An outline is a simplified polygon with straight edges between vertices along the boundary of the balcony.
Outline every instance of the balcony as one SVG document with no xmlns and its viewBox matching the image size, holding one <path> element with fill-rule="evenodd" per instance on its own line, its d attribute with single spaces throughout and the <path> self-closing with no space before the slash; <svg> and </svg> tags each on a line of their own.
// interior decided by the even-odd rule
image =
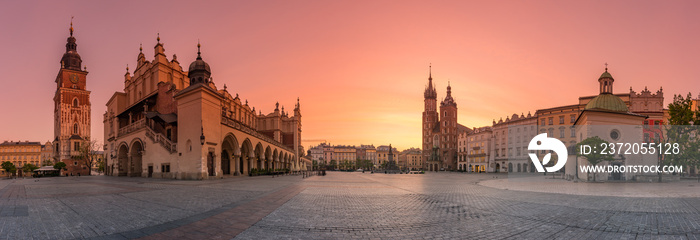
<svg viewBox="0 0 700 240">
<path fill-rule="evenodd" d="M 145 127 L 145 119 L 146 118 L 135 121 L 135 122 L 128 125 L 119 129 L 118 134 L 119 137 L 126 135 L 141 129 Z"/>
</svg>

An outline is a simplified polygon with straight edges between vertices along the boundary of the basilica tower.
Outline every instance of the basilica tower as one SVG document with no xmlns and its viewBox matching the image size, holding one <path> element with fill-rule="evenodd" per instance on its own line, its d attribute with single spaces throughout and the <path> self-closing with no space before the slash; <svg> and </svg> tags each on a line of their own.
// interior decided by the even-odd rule
<svg viewBox="0 0 700 240">
<path fill-rule="evenodd" d="M 422 115 L 422 152 L 424 161 L 427 165 L 431 153 L 435 144 L 437 144 L 438 139 L 434 139 L 434 135 L 439 134 L 439 116 L 437 110 L 437 93 L 434 85 L 432 81 L 432 69 L 430 65 L 429 70 L 429 81 L 424 91 L 424 111 Z"/>
<path fill-rule="evenodd" d="M 450 84 L 448 83 L 446 95 L 440 105 L 440 133 L 441 137 L 439 146 L 440 150 L 441 163 L 444 168 L 449 170 L 456 169 L 457 159 L 457 138 L 458 134 L 457 113 L 457 104 L 453 98 Z"/>
<path fill-rule="evenodd" d="M 54 98 L 54 152 L 55 160 L 65 162 L 67 166 L 67 170 L 66 174 L 83 175 L 87 175 L 90 170 L 78 157 L 81 145 L 90 140 L 90 116 L 91 112 L 90 91 L 86 91 L 86 77 L 88 73 L 85 66 L 81 70 L 82 61 L 80 56 L 77 51 L 76 39 L 73 35 L 72 21 L 71 20 L 70 35 L 67 40 L 66 47 L 66 51 L 63 55 L 60 62 L 61 66 L 57 76 L 55 80 L 57 87 Z"/>
</svg>

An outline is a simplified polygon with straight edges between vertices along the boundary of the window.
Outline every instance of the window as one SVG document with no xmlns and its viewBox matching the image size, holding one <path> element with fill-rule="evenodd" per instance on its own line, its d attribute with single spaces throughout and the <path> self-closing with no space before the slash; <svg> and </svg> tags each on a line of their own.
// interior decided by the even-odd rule
<svg viewBox="0 0 700 240">
<path fill-rule="evenodd" d="M 161 169 L 163 173 L 167 173 L 170 172 L 170 164 L 162 164 L 161 167 Z"/>
<path fill-rule="evenodd" d="M 553 125 L 553 117 L 549 117 L 548 119 L 548 123 L 549 125 Z"/>
<path fill-rule="evenodd" d="M 558 129 L 560 130 L 560 135 L 559 133 L 560 137 L 560 138 L 564 138 L 565 136 L 565 129 L 563 128 Z"/>
<path fill-rule="evenodd" d="M 78 142 L 74 142 L 74 151 L 79 151 L 80 149 L 80 143 Z"/>
<path fill-rule="evenodd" d="M 559 124 L 564 124 L 564 116 L 559 116 Z"/>
<path fill-rule="evenodd" d="M 554 136 L 554 129 L 553 128 L 549 128 L 549 132 L 548 135 L 550 136 Z"/>
<path fill-rule="evenodd" d="M 618 140 L 620 136 L 618 135 L 620 135 L 619 131 L 615 129 L 616 130 L 612 130 L 610 133 L 610 138 L 613 140 Z"/>
<path fill-rule="evenodd" d="M 570 137 L 575 138 L 575 127 L 571 127 L 570 130 L 570 134 L 571 132 Z"/>
<path fill-rule="evenodd" d="M 646 143 L 650 142 L 650 134 L 648 133 L 644 133 L 644 142 L 646 142 Z"/>
<path fill-rule="evenodd" d="M 73 134 L 78 134 L 78 125 L 76 122 L 73 127 Z"/>
<path fill-rule="evenodd" d="M 540 125 L 544 126 L 545 124 L 545 120 L 543 117 L 541 120 L 541 124 Z"/>
<path fill-rule="evenodd" d="M 570 118 L 570 123 L 574 123 L 576 119 L 576 115 L 574 114 L 570 115 L 571 120 Z"/>
<path fill-rule="evenodd" d="M 73 107 L 78 107 L 79 103 L 78 104 L 78 100 L 79 99 L 75 98 L 73 100 Z"/>
</svg>

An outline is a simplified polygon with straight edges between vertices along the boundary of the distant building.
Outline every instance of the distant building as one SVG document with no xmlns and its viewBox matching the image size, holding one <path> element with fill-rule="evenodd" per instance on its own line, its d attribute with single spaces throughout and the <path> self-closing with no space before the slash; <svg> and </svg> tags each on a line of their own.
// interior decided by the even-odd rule
<svg viewBox="0 0 700 240">
<path fill-rule="evenodd" d="M 325 143 L 321 143 L 321 144 L 309 148 L 311 160 L 317 162 L 317 164 L 323 164 L 321 163 L 327 164 L 327 159 L 324 159 L 324 147 L 329 146 Z"/>
<path fill-rule="evenodd" d="M 525 172 L 532 171 L 532 163 L 528 154 L 528 145 L 531 139 L 537 135 L 537 116 L 533 116 L 529 112 L 527 116 L 521 113 L 521 115 L 514 114 L 506 119 L 505 121 L 501 120 L 493 123 L 493 137 L 492 160 L 489 164 L 488 169 L 489 172 Z"/>
<path fill-rule="evenodd" d="M 53 144 L 49 141 L 48 141 L 43 145 L 41 147 L 41 152 L 40 165 L 36 165 L 39 166 L 52 166 L 55 164 L 54 151 Z"/>
<path fill-rule="evenodd" d="M 389 145 L 390 146 L 384 145 L 383 145 L 376 147 L 377 163 L 374 167 L 381 168 L 382 164 L 386 164 L 389 160 L 398 159 L 398 151 L 394 148 Z"/>
<path fill-rule="evenodd" d="M 411 149 L 406 149 L 402 151 L 399 155 L 399 159 L 398 163 L 401 169 L 405 169 L 413 171 L 422 170 L 423 168 L 423 164 L 422 153 L 421 149 L 417 148 L 409 148 Z"/>
<path fill-rule="evenodd" d="M 6 162 L 8 161 L 14 164 L 14 166 L 18 169 L 18 173 L 21 177 L 21 168 L 26 164 L 32 164 L 40 167 L 41 160 L 42 146 L 39 142 L 20 141 L 16 142 L 12 141 L 5 141 L 2 143 L 0 143 L 0 162 Z M 3 170 L 5 169 L 0 169 L 0 175 L 6 176 L 9 174 Z"/>
<path fill-rule="evenodd" d="M 490 158 L 492 145 L 492 135 L 493 131 L 492 127 L 487 126 L 485 127 L 474 128 L 471 132 L 460 133 L 460 159 L 458 169 L 461 170 L 471 172 L 493 172 L 494 168 L 489 166 L 493 163 L 493 158 Z M 499 164 L 495 164 L 496 171 L 501 168 Z"/>
</svg>

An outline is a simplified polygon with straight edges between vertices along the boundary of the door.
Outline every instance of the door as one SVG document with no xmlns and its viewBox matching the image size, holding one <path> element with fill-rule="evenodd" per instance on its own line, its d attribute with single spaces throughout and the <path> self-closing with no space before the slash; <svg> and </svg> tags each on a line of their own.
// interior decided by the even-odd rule
<svg viewBox="0 0 700 240">
<path fill-rule="evenodd" d="M 614 172 L 613 173 L 613 180 L 621 180 L 621 173 L 618 171 Z M 613 166 L 618 166 L 618 167 L 622 164 L 620 163 L 613 163 Z"/>
<path fill-rule="evenodd" d="M 153 166 L 148 166 L 148 178 L 151 178 L 153 173 Z"/>
<path fill-rule="evenodd" d="M 214 176 L 214 161 L 213 152 L 209 152 L 207 159 L 207 163 L 208 171 L 209 176 Z"/>
</svg>

